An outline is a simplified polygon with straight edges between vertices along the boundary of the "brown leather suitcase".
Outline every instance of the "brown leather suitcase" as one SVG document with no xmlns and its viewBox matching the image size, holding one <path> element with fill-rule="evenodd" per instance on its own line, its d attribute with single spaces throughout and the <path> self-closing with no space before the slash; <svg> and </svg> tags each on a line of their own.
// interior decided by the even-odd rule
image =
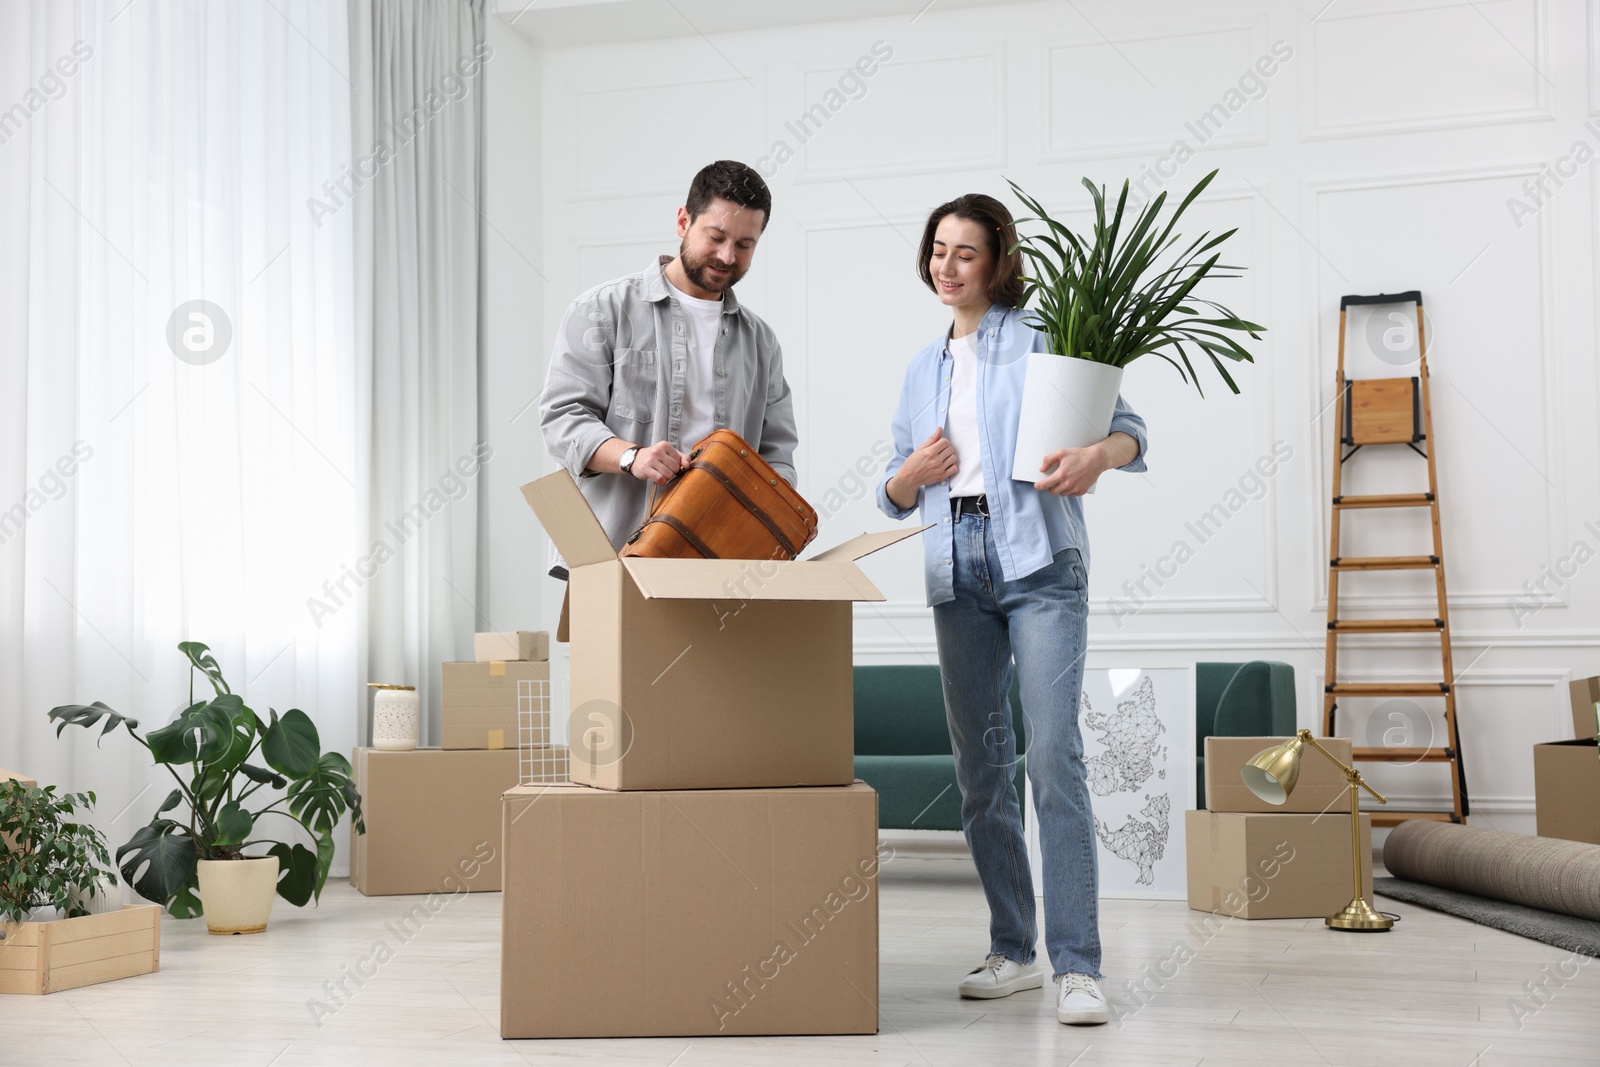
<svg viewBox="0 0 1600 1067">
<path fill-rule="evenodd" d="M 649 516 L 624 545 L 619 555 L 659 558 L 794 559 L 817 534 L 817 512 L 738 435 L 726 429 L 714 431 L 691 449 L 689 464 L 652 499 Z"/>
</svg>

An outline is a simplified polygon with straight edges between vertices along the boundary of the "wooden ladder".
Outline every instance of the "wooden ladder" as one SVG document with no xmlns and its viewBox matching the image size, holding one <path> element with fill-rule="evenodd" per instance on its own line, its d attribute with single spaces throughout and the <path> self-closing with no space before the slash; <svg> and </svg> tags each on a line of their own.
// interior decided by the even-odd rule
<svg viewBox="0 0 1600 1067">
<path fill-rule="evenodd" d="M 1372 814 L 1373 826 L 1392 826 L 1407 819 L 1420 818 L 1462 823 L 1470 812 L 1459 738 L 1449 622 L 1421 292 L 1414 290 L 1400 293 L 1341 297 L 1331 520 L 1323 735 L 1334 736 L 1339 697 L 1443 698 L 1446 744 L 1421 747 L 1354 747 L 1355 761 L 1449 763 L 1454 805 L 1446 811 L 1398 811 L 1380 807 Z M 1346 379 L 1344 357 L 1347 309 L 1354 305 L 1415 303 L 1419 375 L 1411 378 Z M 1439 680 L 1369 684 L 1344 683 L 1338 672 L 1338 640 L 1341 634 L 1388 634 L 1393 633 L 1435 633 L 1439 636 L 1442 668 Z M 1433 569 L 1438 609 L 1434 618 L 1378 619 L 1344 619 L 1339 616 L 1339 580 L 1342 573 Z M 1347 509 L 1429 508 L 1433 538 L 1431 555 L 1346 557 L 1340 553 L 1341 518 Z M 1428 491 L 1421 493 L 1357 496 L 1343 494 L 1342 468 L 1365 445 L 1405 444 L 1427 460 Z"/>
</svg>

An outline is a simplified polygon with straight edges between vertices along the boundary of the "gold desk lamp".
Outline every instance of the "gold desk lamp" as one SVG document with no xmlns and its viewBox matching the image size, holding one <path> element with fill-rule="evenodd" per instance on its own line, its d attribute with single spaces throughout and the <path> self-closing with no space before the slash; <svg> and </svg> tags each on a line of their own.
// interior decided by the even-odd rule
<svg viewBox="0 0 1600 1067">
<path fill-rule="evenodd" d="M 1375 910 L 1363 896 L 1361 876 L 1359 790 L 1364 788 L 1380 803 L 1387 803 L 1386 799 L 1366 783 L 1358 770 L 1338 760 L 1315 740 L 1309 729 L 1301 729 L 1295 738 L 1257 753 L 1241 769 L 1242 782 L 1262 801 L 1275 805 L 1283 804 L 1294 790 L 1297 783 L 1304 746 L 1308 744 L 1340 768 L 1348 781 L 1351 799 L 1352 847 L 1354 897 L 1341 911 L 1325 920 L 1327 926 L 1340 930 L 1372 932 L 1390 930 L 1395 921 Z"/>
</svg>

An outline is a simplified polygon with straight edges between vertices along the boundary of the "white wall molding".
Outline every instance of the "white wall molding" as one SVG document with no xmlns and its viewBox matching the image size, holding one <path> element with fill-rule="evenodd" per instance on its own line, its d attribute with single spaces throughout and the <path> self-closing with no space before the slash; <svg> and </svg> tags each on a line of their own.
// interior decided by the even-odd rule
<svg viewBox="0 0 1600 1067">
<path fill-rule="evenodd" d="M 1318 119 L 1319 73 L 1332 66 L 1320 52 L 1328 44 L 1322 39 L 1336 31 L 1340 24 L 1366 20 L 1374 30 L 1380 20 L 1393 24 L 1423 13 L 1459 8 L 1455 15 L 1463 44 L 1469 36 L 1482 39 L 1492 55 L 1516 47 L 1476 2 L 1459 5 L 1427 0 L 1348 0 L 1329 11 L 1301 11 L 1301 38 L 1305 43 L 1305 84 L 1310 87 L 1301 99 L 1300 136 L 1309 141 L 1479 128 L 1485 125 L 1551 121 L 1555 119 L 1551 94 L 1549 33 L 1546 0 L 1520 0 L 1532 19 L 1533 53 L 1507 62 L 1530 65 L 1531 93 L 1524 102 L 1466 111 L 1418 111 L 1400 116 L 1343 122 L 1325 122 Z M 1364 50 L 1361 67 L 1368 81 L 1374 69 L 1390 66 L 1388 55 L 1375 56 Z M 1427 63 L 1411 62 L 1419 77 L 1426 78 L 1430 69 Z M 1457 58 L 1453 65 L 1464 70 L 1472 68 L 1472 61 Z"/>
</svg>

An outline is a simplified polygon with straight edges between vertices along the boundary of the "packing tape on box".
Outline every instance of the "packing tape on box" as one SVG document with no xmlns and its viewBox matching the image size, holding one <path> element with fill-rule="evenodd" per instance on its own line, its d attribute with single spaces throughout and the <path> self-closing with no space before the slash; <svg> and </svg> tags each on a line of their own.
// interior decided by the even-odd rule
<svg viewBox="0 0 1600 1067">
<path fill-rule="evenodd" d="M 500 750 L 504 749 L 504 729 L 493 729 L 488 731 L 487 736 L 488 749 L 493 750 Z"/>
<path fill-rule="evenodd" d="M 493 677 L 502 677 L 505 673 L 505 661 L 501 660 L 494 660 L 489 662 L 489 674 Z"/>
</svg>

